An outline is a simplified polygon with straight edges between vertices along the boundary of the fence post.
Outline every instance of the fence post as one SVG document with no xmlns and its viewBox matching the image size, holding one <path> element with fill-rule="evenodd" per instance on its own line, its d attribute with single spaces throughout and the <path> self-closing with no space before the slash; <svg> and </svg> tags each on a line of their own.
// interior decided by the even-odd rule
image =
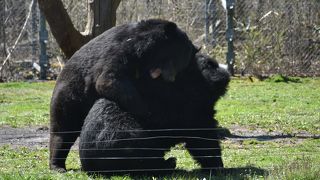
<svg viewBox="0 0 320 180">
<path fill-rule="evenodd" d="M 48 57 L 46 51 L 46 45 L 48 41 L 48 32 L 46 29 L 46 23 L 45 18 L 42 12 L 40 10 L 40 30 L 39 34 L 40 48 L 40 58 L 39 62 L 40 66 L 40 79 L 42 80 L 46 80 L 47 71 L 48 65 Z"/>
<path fill-rule="evenodd" d="M 31 17 L 32 15 L 31 22 L 31 37 L 32 53 L 32 63 L 33 65 L 36 61 L 37 57 L 37 36 L 36 38 L 38 31 L 37 26 L 38 22 L 37 20 L 38 16 L 37 9 L 37 4 L 36 0 L 33 0 L 34 2 L 32 6 L 32 10 Z"/>
<path fill-rule="evenodd" d="M 233 21 L 235 5 L 235 0 L 226 0 L 227 21 L 226 38 L 226 39 L 228 43 L 228 50 L 226 56 L 228 68 L 229 73 L 233 76 L 234 74 L 234 66 L 235 56 L 233 43 L 234 37 L 234 28 Z"/>
<path fill-rule="evenodd" d="M 218 26 L 217 21 L 218 23 L 217 14 L 217 0 L 210 0 L 209 4 L 210 6 L 209 5 L 211 12 L 210 10 L 211 17 L 212 31 L 212 35 L 211 39 L 212 38 L 211 42 L 210 42 L 213 47 L 215 47 L 217 44 L 217 38 L 218 28 L 217 28 Z"/>
<path fill-rule="evenodd" d="M 216 1 L 214 0 L 205 0 L 205 43 L 214 46 L 216 46 L 216 34 L 217 32 L 216 25 L 217 20 L 216 15 L 217 17 L 216 8 Z M 210 23 L 211 25 L 211 30 L 210 27 Z"/>
<path fill-rule="evenodd" d="M 204 0 L 205 2 L 205 41 L 206 45 L 209 41 L 208 42 L 209 30 L 209 17 L 208 6 L 209 0 Z"/>
<path fill-rule="evenodd" d="M 3 57 L 6 57 L 7 56 L 6 47 L 6 42 L 5 25 L 5 18 L 6 16 L 5 11 L 6 5 L 6 1 L 0 1 L 0 41 L 3 42 L 3 46 L 1 50 L 0 51 L 2 50 L 3 52 Z M 1 52 L 0 54 L 2 54 Z"/>
</svg>

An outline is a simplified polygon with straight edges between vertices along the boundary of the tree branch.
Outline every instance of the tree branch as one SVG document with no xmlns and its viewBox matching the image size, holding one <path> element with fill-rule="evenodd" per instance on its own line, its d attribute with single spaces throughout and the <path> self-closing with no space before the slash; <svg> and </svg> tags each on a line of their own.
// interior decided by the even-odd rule
<svg viewBox="0 0 320 180">
<path fill-rule="evenodd" d="M 40 9 L 44 14 L 49 25 L 52 33 L 53 35 L 56 39 L 60 47 L 66 56 L 68 58 L 69 58 L 83 45 L 91 39 L 91 35 L 82 35 L 74 26 L 70 18 L 61 1 L 62 0 L 38 0 L 39 5 Z"/>
<path fill-rule="evenodd" d="M 81 33 L 74 26 L 66 10 L 65 9 L 61 0 L 38 0 L 39 5 L 40 9 L 44 14 L 49 25 L 52 33 L 59 45 L 62 50 L 68 59 L 82 46 L 89 41 L 89 40 L 116 25 L 116 11 L 121 1 L 122 0 L 88 0 L 89 8 L 88 15 L 88 19 L 85 31 Z"/>
</svg>

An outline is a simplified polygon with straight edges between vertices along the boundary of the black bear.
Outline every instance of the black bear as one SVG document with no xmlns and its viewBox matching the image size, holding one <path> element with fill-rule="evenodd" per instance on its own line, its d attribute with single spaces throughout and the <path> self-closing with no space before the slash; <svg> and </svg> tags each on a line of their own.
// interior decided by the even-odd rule
<svg viewBox="0 0 320 180">
<path fill-rule="evenodd" d="M 71 147 L 76 139 L 79 135 L 84 119 L 96 100 L 104 97 L 117 103 L 119 107 L 141 118 L 147 117 L 149 113 L 146 105 L 136 87 L 134 82 L 144 77 L 155 79 L 162 79 L 166 81 L 174 81 L 176 74 L 185 68 L 194 56 L 197 50 L 184 32 L 183 32 L 172 22 L 161 20 L 146 20 L 138 23 L 126 24 L 112 28 L 92 40 L 77 51 L 66 64 L 58 78 L 52 96 L 50 108 L 50 159 L 49 165 L 51 169 L 63 172 L 65 171 L 65 160 Z"/>
<path fill-rule="evenodd" d="M 139 92 L 143 93 L 143 98 L 147 99 L 148 107 L 151 113 L 148 129 L 178 129 L 176 130 L 162 131 L 152 132 L 162 136 L 175 136 L 178 138 L 172 138 L 162 141 L 171 146 L 177 143 L 185 142 L 187 148 L 195 160 L 200 164 L 203 169 L 218 168 L 222 168 L 223 164 L 221 156 L 221 151 L 219 138 L 221 130 L 218 126 L 218 122 L 214 118 L 215 112 L 214 107 L 219 98 L 225 94 L 230 80 L 230 75 L 225 69 L 221 68 L 215 60 L 206 55 L 198 53 L 195 59 L 191 62 L 187 68 L 177 75 L 176 81 L 172 83 L 163 81 L 159 79 L 151 81 L 150 77 L 148 82 L 142 82 L 138 87 Z"/>
<path fill-rule="evenodd" d="M 221 150 L 219 142 L 218 122 L 213 118 L 215 113 L 214 106 L 217 101 L 225 92 L 230 79 L 229 74 L 225 69 L 219 67 L 217 62 L 205 55 L 198 53 L 194 59 L 190 63 L 188 67 L 177 75 L 175 82 L 167 82 L 160 79 L 154 79 L 146 77 L 137 80 L 137 88 L 146 103 L 151 114 L 148 120 L 144 121 L 125 112 L 116 106 L 118 105 L 105 100 L 99 100 L 89 113 L 85 121 L 80 138 L 80 145 L 79 147 L 82 166 L 85 171 L 105 174 L 121 172 L 143 172 L 152 171 L 158 174 L 166 170 L 175 168 L 174 160 L 165 161 L 163 158 L 164 154 L 173 146 L 178 143 L 184 142 L 186 147 L 203 169 L 218 168 L 223 168 L 223 163 L 221 157 Z"/>
<path fill-rule="evenodd" d="M 85 120 L 80 137 L 79 151 L 82 169 L 90 174 L 101 174 L 106 175 L 128 173 L 141 173 L 148 169 L 155 167 L 162 169 L 167 167 L 166 163 L 163 159 L 163 156 L 159 157 L 155 149 L 160 147 L 155 143 L 159 143 L 154 140 L 146 130 L 145 121 L 138 118 L 129 113 L 122 110 L 116 103 L 104 98 L 103 98 L 96 101 Z"/>
</svg>

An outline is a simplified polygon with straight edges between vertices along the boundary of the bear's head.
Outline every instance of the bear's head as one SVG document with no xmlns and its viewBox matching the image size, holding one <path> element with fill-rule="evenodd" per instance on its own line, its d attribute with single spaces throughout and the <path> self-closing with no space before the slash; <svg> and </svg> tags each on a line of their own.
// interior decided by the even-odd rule
<svg viewBox="0 0 320 180">
<path fill-rule="evenodd" d="M 198 50 L 192 43 L 189 39 L 185 32 L 179 29 L 175 23 L 169 21 L 154 19 L 142 21 L 137 24 L 135 28 L 135 35 L 133 40 L 138 59 L 143 65 L 141 71 L 149 76 L 154 79 L 162 77 L 165 81 L 169 81 L 171 82 L 175 80 L 176 75 L 188 66 L 190 62 L 195 56 Z"/>
</svg>

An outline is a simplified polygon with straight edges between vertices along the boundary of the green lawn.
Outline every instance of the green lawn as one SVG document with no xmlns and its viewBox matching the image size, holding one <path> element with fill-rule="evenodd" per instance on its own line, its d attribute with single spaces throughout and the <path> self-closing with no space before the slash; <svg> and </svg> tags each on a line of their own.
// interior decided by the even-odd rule
<svg viewBox="0 0 320 180">
<path fill-rule="evenodd" d="M 4 83 L 0 84 L 0 126 L 7 125 L 14 127 L 19 127 L 37 125 L 48 125 L 49 109 L 49 104 L 52 92 L 54 86 L 54 82 L 36 83 L 18 83 Z"/>
<path fill-rule="evenodd" d="M 230 170 L 234 168 L 234 172 L 217 175 L 213 178 L 222 179 L 318 179 L 320 175 L 320 138 L 301 138 L 297 137 L 285 138 L 277 138 L 271 133 L 282 134 L 303 134 L 320 136 L 320 78 L 306 78 L 297 83 L 293 83 L 258 81 L 252 82 L 247 79 L 232 79 L 227 95 L 217 103 L 217 117 L 221 126 L 232 130 L 241 129 L 250 133 L 255 131 L 268 133 L 269 139 L 245 138 L 239 140 L 228 138 L 222 142 L 224 163 L 226 168 Z M 45 82 L 43 83 L 12 83 L 0 84 L 0 126 L 24 127 L 33 126 L 48 126 L 49 104 L 54 82 Z M 0 146 L 0 179 L 90 179 L 87 175 L 79 171 L 80 165 L 77 151 L 72 152 L 67 161 L 67 169 L 75 169 L 63 174 L 48 171 L 48 152 L 47 148 L 14 147 L 10 145 Z M 169 154 L 180 157 L 177 167 L 183 168 L 198 167 L 193 161 L 185 157 L 189 154 L 179 146 Z M 210 179 L 207 174 L 195 173 L 178 173 L 162 179 Z M 112 177 L 112 179 L 133 179 L 122 175 L 121 177 Z M 156 177 L 144 177 L 144 179 L 161 179 Z M 135 180 L 141 177 L 133 177 Z"/>
<path fill-rule="evenodd" d="M 222 126 L 229 127 L 235 124 L 238 125 L 245 126 L 251 129 L 262 128 L 269 131 L 281 131 L 291 133 L 306 131 L 316 134 L 320 134 L 320 79 L 301 79 L 301 83 L 283 83 L 265 82 L 267 81 L 253 83 L 248 80 L 244 80 L 234 79 L 231 84 L 227 95 L 222 100 L 218 102 L 217 107 L 218 113 L 217 118 Z"/>
</svg>

